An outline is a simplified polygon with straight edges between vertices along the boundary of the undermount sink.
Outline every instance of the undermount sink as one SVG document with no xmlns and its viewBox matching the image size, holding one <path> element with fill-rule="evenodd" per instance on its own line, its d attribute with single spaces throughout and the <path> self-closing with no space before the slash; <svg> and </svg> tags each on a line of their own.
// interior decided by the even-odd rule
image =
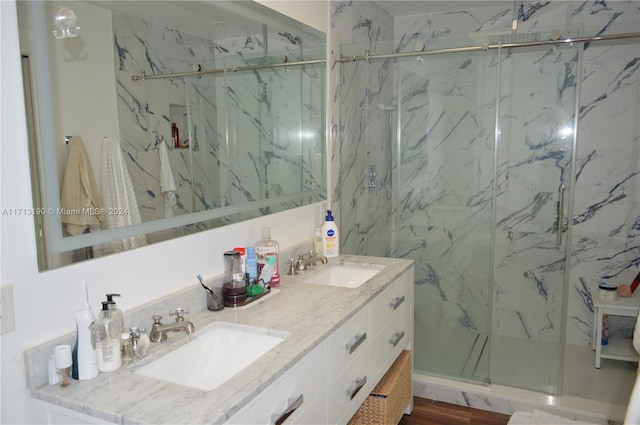
<svg viewBox="0 0 640 425">
<path fill-rule="evenodd" d="M 342 262 L 340 263 L 329 263 L 325 265 L 318 265 L 316 270 L 301 278 L 301 282 L 308 283 L 349 288 L 357 288 L 374 276 L 386 266 L 377 265 L 354 263 L 348 263 Z"/>
<path fill-rule="evenodd" d="M 211 391 L 219 386 L 273 348 L 285 339 L 287 334 L 283 332 L 267 329 L 246 326 L 223 322 L 215 322 L 212 328 L 199 335 L 195 334 L 193 340 L 134 372 L 141 375 L 207 391 Z"/>
</svg>

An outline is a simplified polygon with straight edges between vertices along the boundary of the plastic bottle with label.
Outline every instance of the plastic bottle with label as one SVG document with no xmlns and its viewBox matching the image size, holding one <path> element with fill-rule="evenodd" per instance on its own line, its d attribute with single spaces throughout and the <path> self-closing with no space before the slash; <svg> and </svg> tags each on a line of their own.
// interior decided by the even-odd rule
<svg viewBox="0 0 640 425">
<path fill-rule="evenodd" d="M 271 239 L 271 231 L 270 227 L 262 227 L 262 238 L 254 244 L 254 248 L 257 265 L 257 273 L 260 274 L 267 261 L 269 256 L 275 256 L 276 258 L 275 271 L 271 278 L 270 282 L 265 282 L 265 284 L 269 284 L 271 288 L 279 287 L 280 280 L 278 256 L 279 250 L 279 243 Z"/>
<path fill-rule="evenodd" d="M 335 223 L 334 218 L 331 210 L 327 210 L 327 214 L 325 218 L 325 222 L 321 228 L 322 240 L 322 252 L 324 256 L 328 258 L 335 257 L 339 256 L 339 239 L 338 228 Z"/>
</svg>

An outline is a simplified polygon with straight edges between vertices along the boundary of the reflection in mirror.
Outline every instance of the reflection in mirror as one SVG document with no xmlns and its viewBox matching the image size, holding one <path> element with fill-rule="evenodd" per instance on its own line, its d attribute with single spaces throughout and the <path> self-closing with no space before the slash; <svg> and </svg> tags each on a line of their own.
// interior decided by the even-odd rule
<svg viewBox="0 0 640 425">
<path fill-rule="evenodd" d="M 39 234 L 39 264 L 41 271 L 325 200 L 324 34 L 253 2 L 163 1 L 72 2 L 68 5 L 77 18 L 78 36 L 59 39 L 52 33 L 57 29 L 54 18 L 62 3 L 50 1 L 18 2 L 34 191 L 34 205 L 43 213 L 34 215 Z"/>
</svg>

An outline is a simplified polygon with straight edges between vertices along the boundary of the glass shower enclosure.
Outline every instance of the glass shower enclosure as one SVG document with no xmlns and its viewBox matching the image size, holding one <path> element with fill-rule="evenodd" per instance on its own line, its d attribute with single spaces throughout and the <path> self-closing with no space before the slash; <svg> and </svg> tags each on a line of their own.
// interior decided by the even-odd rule
<svg viewBox="0 0 640 425">
<path fill-rule="evenodd" d="M 393 141 L 388 144 L 392 158 L 392 221 L 388 249 L 392 256 L 415 260 L 415 336 L 414 359 L 416 372 L 478 383 L 490 382 L 556 394 L 560 392 L 563 359 L 566 286 L 567 235 L 573 162 L 579 56 L 577 47 L 549 45 L 459 52 L 417 55 L 392 59 L 394 106 L 385 112 L 398 131 L 391 132 Z M 362 244 L 353 239 L 343 242 L 345 252 L 364 253 Z M 446 40 L 447 47 L 469 45 L 471 39 Z M 346 217 L 352 210 L 342 216 L 349 229 L 357 227 L 358 217 Z M 347 176 L 352 165 L 341 160 L 341 175 Z M 379 72 L 375 61 L 369 61 L 370 73 Z"/>
</svg>

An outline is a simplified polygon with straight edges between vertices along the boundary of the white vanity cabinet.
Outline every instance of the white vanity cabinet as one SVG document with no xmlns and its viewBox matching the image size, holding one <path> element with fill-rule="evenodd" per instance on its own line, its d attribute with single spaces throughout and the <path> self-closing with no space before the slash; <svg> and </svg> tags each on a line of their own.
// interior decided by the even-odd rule
<svg viewBox="0 0 640 425">
<path fill-rule="evenodd" d="M 315 348 L 293 367 L 286 372 L 245 407 L 228 421 L 229 424 L 264 424 L 299 423 L 299 418 L 303 416 L 318 418 L 326 415 L 326 405 L 323 401 L 326 384 L 326 346 L 322 344 Z"/>
<path fill-rule="evenodd" d="M 58 425 L 114 425 L 114 423 L 103 420 L 94 416 L 87 415 L 70 409 L 65 408 L 43 401 L 33 399 L 31 411 L 33 423 L 39 424 Z"/>
<path fill-rule="evenodd" d="M 356 313 L 284 375 L 266 389 L 263 393 L 230 419 L 229 424 L 272 424 L 303 395 L 303 401 L 283 423 L 315 423 L 344 424 L 348 422 L 403 349 L 411 348 L 413 336 L 413 267 L 411 267 L 362 309 Z"/>
<path fill-rule="evenodd" d="M 385 289 L 382 294 L 376 297 L 371 304 L 371 316 L 373 340 L 371 346 L 372 362 L 376 367 L 377 377 L 381 378 L 403 349 L 410 345 L 413 338 L 413 274 L 405 273 L 392 285 Z"/>
<path fill-rule="evenodd" d="M 274 350 L 235 382 L 228 381 L 229 388 L 223 388 L 225 399 L 220 399 L 216 390 L 199 392 L 196 413 L 190 403 L 181 406 L 182 392 L 177 384 L 143 378 L 125 369 L 114 373 L 122 387 L 132 384 L 132 397 L 113 398 L 107 387 L 107 376 L 102 376 L 102 386 L 92 382 L 74 382 L 76 391 L 66 391 L 59 388 L 41 385 L 31 389 L 34 395 L 33 417 L 35 423 L 63 424 L 71 423 L 104 424 L 103 418 L 119 423 L 154 423 L 136 408 L 146 391 L 155 391 L 156 385 L 164 390 L 165 398 L 150 401 L 159 410 L 154 417 L 170 418 L 166 422 L 181 423 L 186 420 L 202 423 L 259 424 L 347 424 L 403 350 L 412 348 L 413 334 L 413 311 L 414 267 L 405 260 L 381 259 L 377 263 L 389 264 L 389 269 L 380 272 L 378 280 L 368 282 L 357 288 L 330 288 L 296 282 L 297 290 L 290 291 L 288 297 L 274 298 L 271 305 L 274 311 L 266 309 L 243 312 L 243 319 L 248 325 L 261 324 L 273 319 L 273 312 L 293 304 L 304 306 L 309 294 L 316 294 L 314 300 L 322 298 L 323 304 L 313 303 L 317 311 L 307 316 L 293 315 L 282 323 L 283 331 L 291 332 L 279 352 Z M 49 344 L 46 348 L 38 347 L 28 351 L 29 364 L 41 364 L 45 357 L 41 353 L 49 352 L 55 344 Z M 275 379 L 269 367 L 275 361 L 289 359 L 283 374 Z M 237 312 L 231 309 L 216 313 L 217 320 L 234 322 Z M 258 394 L 247 401 L 249 386 L 254 389 L 259 382 L 271 382 L 261 386 Z M 90 398 L 86 398 L 86 391 L 95 391 Z M 231 418 L 226 419 L 232 408 L 235 412 Z M 76 406 L 72 411 L 61 406 Z M 37 380 L 43 377 L 33 372 Z"/>
</svg>

